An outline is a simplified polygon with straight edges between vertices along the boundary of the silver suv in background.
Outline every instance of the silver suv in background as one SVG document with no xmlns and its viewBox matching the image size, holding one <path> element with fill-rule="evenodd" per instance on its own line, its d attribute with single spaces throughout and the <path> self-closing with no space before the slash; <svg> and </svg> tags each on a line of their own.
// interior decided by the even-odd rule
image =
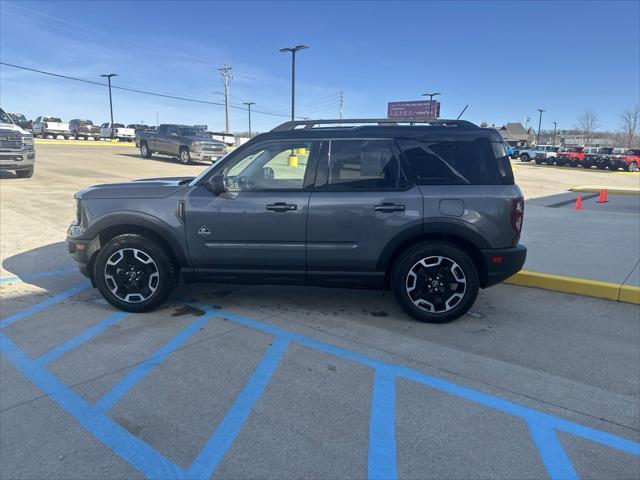
<svg viewBox="0 0 640 480">
<path fill-rule="evenodd" d="M 560 147 L 553 146 L 549 145 L 540 145 L 535 147 L 531 152 L 531 157 L 535 160 L 536 164 L 540 164 L 545 163 L 549 165 L 554 165 L 556 161 L 558 151 Z"/>
<path fill-rule="evenodd" d="M 4 110 L 0 109 L 0 170 L 14 170 L 19 178 L 28 178 L 33 176 L 35 164 L 35 151 L 33 139 L 33 135 L 15 124 L 11 118 Z"/>
</svg>

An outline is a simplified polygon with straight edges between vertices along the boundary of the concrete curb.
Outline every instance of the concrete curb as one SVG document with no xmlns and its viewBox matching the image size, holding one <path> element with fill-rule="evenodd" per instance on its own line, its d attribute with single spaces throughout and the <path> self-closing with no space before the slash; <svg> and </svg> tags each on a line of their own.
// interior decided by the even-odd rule
<svg viewBox="0 0 640 480">
<path fill-rule="evenodd" d="M 135 143 L 131 142 L 106 142 L 87 141 L 65 140 L 52 140 L 34 139 L 34 145 L 54 145 L 77 146 L 95 146 L 122 147 L 126 146 L 131 147 L 135 147 Z"/>
<path fill-rule="evenodd" d="M 547 290 L 605 299 L 640 305 L 640 287 L 635 286 L 618 284 L 574 277 L 527 271 L 521 271 L 504 282 L 509 284 L 539 288 Z"/>
<path fill-rule="evenodd" d="M 606 188 L 609 194 L 630 195 L 640 195 L 640 189 L 624 188 L 614 188 L 591 186 L 579 186 L 570 188 L 570 191 L 574 192 L 585 193 L 599 193 L 602 188 Z"/>
</svg>

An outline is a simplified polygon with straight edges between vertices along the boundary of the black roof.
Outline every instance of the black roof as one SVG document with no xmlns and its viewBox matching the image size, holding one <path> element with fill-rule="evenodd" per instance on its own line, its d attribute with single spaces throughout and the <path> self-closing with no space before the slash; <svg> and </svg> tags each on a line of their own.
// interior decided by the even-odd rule
<svg viewBox="0 0 640 480">
<path fill-rule="evenodd" d="M 502 138 L 497 130 L 489 128 L 481 128 L 471 122 L 458 120 L 437 120 L 425 121 L 409 119 L 341 119 L 336 120 L 315 120 L 295 122 L 287 122 L 266 133 L 259 135 L 260 139 L 275 139 L 346 138 L 397 138 L 454 140 L 464 138 L 486 138 L 492 141 L 501 142 Z"/>
</svg>

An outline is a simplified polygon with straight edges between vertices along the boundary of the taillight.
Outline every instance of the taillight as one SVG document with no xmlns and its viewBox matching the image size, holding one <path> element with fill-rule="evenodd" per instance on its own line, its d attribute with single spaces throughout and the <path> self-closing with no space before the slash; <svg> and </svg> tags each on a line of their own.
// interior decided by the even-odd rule
<svg viewBox="0 0 640 480">
<path fill-rule="evenodd" d="M 523 224 L 524 206 L 524 199 L 522 198 L 512 199 L 512 226 L 518 237 L 521 233 Z"/>
<path fill-rule="evenodd" d="M 44 128 L 49 128 L 48 124 L 46 121 L 44 124 Z"/>
</svg>

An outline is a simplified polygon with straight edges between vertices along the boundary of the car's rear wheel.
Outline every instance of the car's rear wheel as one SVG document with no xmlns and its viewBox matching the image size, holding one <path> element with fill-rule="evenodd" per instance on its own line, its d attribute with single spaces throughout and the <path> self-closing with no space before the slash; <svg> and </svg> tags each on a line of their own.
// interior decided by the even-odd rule
<svg viewBox="0 0 640 480">
<path fill-rule="evenodd" d="M 638 172 L 639 169 L 638 164 L 634 161 L 631 161 L 627 167 L 627 170 L 630 172 Z"/>
<path fill-rule="evenodd" d="M 103 297 L 111 304 L 119 309 L 131 312 L 144 312 L 152 310 L 163 302 L 174 287 L 175 283 L 175 268 L 168 254 L 163 247 L 153 240 L 147 237 L 135 234 L 124 234 L 111 239 L 98 253 L 94 264 L 93 275 L 98 288 Z"/>
<path fill-rule="evenodd" d="M 521 153 L 520 160 L 523 162 L 529 162 L 530 160 L 528 154 L 524 153 L 522 155 Z"/>
<path fill-rule="evenodd" d="M 570 161 L 570 166 L 574 168 L 578 167 L 578 161 L 574 159 Z"/>
<path fill-rule="evenodd" d="M 191 162 L 189 150 L 185 147 L 181 147 L 179 154 L 179 158 L 182 164 L 188 164 Z"/>
<path fill-rule="evenodd" d="M 141 152 L 141 156 L 145 158 L 149 158 L 153 155 L 152 154 L 147 144 L 148 143 L 143 143 L 140 148 Z"/>
<path fill-rule="evenodd" d="M 397 302 L 408 314 L 420 321 L 431 323 L 448 323 L 466 313 L 475 301 L 479 288 L 479 281 L 477 268 L 467 253 L 455 246 L 444 242 L 425 242 L 411 248 L 401 255 L 395 264 L 392 273 L 392 288 Z"/>
<path fill-rule="evenodd" d="M 549 166 L 553 166 L 555 163 L 555 158 L 553 157 L 549 157 L 551 158 L 547 159 L 547 163 Z"/>
</svg>

